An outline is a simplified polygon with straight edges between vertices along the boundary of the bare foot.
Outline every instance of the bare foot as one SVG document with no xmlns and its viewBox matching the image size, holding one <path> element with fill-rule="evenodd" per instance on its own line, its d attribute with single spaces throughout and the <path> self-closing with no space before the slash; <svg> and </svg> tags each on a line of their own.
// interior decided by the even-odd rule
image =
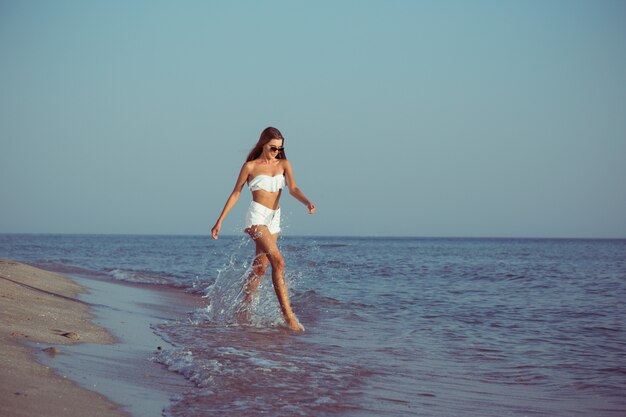
<svg viewBox="0 0 626 417">
<path fill-rule="evenodd" d="M 290 330 L 301 332 L 305 332 L 305 329 L 299 322 L 295 315 L 291 317 L 286 319 L 286 323 Z"/>
</svg>

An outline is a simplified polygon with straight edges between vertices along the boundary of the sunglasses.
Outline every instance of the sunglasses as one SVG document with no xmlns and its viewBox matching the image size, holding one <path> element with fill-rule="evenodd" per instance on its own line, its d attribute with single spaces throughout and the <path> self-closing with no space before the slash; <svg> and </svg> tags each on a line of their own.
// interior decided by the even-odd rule
<svg viewBox="0 0 626 417">
<path fill-rule="evenodd" d="M 270 146 L 269 148 L 271 152 L 275 152 L 277 151 L 281 152 L 284 151 L 285 148 L 283 147 Z"/>
</svg>

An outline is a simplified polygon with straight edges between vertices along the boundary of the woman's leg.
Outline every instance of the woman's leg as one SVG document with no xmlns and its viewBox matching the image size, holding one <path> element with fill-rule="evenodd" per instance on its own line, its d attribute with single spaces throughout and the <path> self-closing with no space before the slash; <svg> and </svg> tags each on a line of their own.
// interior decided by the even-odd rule
<svg viewBox="0 0 626 417">
<path fill-rule="evenodd" d="M 284 260 L 277 246 L 277 240 L 278 234 L 272 235 L 266 226 L 260 225 L 250 227 L 250 236 L 254 239 L 257 246 L 257 251 L 265 254 L 272 267 L 272 278 L 273 284 L 281 309 L 281 311 L 288 327 L 293 330 L 304 331 L 304 328 L 298 321 L 290 306 L 287 287 L 284 278 Z"/>
<path fill-rule="evenodd" d="M 249 276 L 248 276 L 244 292 L 245 296 L 243 301 L 246 307 L 249 305 L 264 276 L 269 263 L 269 261 L 266 255 L 262 250 L 260 244 L 255 241 L 256 247 L 256 255 L 252 266 L 252 270 Z"/>
</svg>

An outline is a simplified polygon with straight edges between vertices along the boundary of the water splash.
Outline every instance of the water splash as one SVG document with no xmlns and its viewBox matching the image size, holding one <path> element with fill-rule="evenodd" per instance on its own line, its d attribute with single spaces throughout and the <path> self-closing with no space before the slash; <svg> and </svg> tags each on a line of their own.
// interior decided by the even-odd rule
<svg viewBox="0 0 626 417">
<path fill-rule="evenodd" d="M 242 324 L 257 327 L 268 327 L 283 326 L 284 322 L 274 290 L 271 275 L 271 265 L 267 270 L 263 279 L 251 302 L 246 306 L 243 302 L 245 295 L 244 290 L 248 279 L 251 274 L 254 258 L 251 254 L 251 241 L 244 236 L 228 257 L 228 261 L 222 267 L 217 269 L 217 276 L 214 282 L 206 288 L 204 297 L 208 300 L 207 306 L 194 312 L 192 320 L 197 323 L 208 322 L 224 325 L 238 325 Z M 290 293 L 293 294 L 294 287 L 301 279 L 304 273 L 288 269 L 285 273 L 285 280 Z"/>
</svg>

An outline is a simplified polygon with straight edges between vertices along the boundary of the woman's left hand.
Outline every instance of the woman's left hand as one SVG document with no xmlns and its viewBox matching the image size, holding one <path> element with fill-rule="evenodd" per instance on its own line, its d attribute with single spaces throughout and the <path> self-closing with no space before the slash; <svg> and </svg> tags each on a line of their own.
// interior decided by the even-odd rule
<svg viewBox="0 0 626 417">
<path fill-rule="evenodd" d="M 316 206 L 314 204 L 310 203 L 307 205 L 309 212 L 309 214 L 314 214 L 315 212 Z"/>
</svg>

